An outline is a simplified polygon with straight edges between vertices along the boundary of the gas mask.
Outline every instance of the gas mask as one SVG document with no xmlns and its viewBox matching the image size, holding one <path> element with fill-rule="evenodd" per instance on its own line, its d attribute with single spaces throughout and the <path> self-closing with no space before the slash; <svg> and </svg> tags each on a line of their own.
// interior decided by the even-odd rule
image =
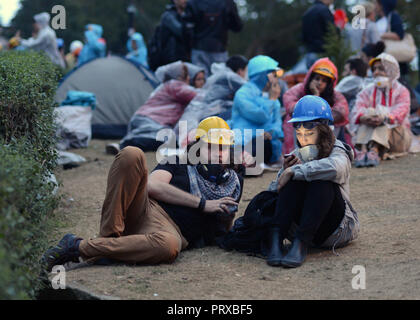
<svg viewBox="0 0 420 320">
<path fill-rule="evenodd" d="M 316 145 L 312 144 L 313 145 L 308 145 L 299 149 L 299 153 L 300 157 L 303 161 L 304 162 L 308 162 L 316 159 L 318 156 L 319 151 Z"/>
</svg>

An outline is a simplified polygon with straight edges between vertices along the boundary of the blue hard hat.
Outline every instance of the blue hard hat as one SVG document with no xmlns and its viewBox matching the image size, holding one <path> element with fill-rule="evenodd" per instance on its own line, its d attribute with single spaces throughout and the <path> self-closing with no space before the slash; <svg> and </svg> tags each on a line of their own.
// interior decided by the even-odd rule
<svg viewBox="0 0 420 320">
<path fill-rule="evenodd" d="M 303 97 L 296 103 L 292 118 L 292 119 L 287 122 L 291 123 L 296 122 L 300 122 L 311 121 L 319 119 L 328 119 L 332 125 L 334 120 L 332 116 L 332 112 L 330 106 L 326 100 L 320 97 L 312 95 L 307 95 Z"/>
</svg>

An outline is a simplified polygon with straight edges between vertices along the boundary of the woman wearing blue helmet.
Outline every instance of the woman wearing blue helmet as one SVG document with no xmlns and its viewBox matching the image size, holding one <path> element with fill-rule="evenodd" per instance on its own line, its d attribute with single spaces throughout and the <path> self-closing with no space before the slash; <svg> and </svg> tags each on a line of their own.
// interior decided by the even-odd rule
<svg viewBox="0 0 420 320">
<path fill-rule="evenodd" d="M 289 122 L 293 124 L 296 134 L 298 147 L 290 154 L 286 156 L 283 167 L 279 172 L 276 180 L 272 182 L 269 189 L 273 191 L 278 190 L 278 195 L 274 215 L 272 216 L 268 230 L 268 244 L 267 263 L 272 266 L 297 267 L 303 263 L 306 257 L 308 248 L 312 246 L 333 248 L 345 245 L 357 237 L 359 226 L 357 214 L 351 206 L 349 198 L 349 181 L 353 152 L 351 147 L 336 139 L 329 125 L 333 122 L 330 106 L 326 100 L 317 96 L 307 95 L 300 99 L 296 104 L 292 118 Z M 287 254 L 283 253 L 283 242 L 285 238 L 291 239 L 292 244 Z"/>
</svg>

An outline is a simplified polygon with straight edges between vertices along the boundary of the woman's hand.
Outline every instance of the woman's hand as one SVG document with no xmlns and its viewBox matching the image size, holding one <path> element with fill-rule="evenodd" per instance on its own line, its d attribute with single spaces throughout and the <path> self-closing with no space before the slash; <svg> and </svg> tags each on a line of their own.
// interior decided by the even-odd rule
<svg viewBox="0 0 420 320">
<path fill-rule="evenodd" d="M 283 171 L 283 172 L 280 176 L 277 181 L 277 191 L 278 193 L 281 189 L 281 188 L 285 186 L 294 175 L 294 173 L 291 167 L 290 167 Z"/>
<path fill-rule="evenodd" d="M 283 168 L 286 169 L 293 166 L 297 164 L 301 164 L 301 162 L 298 157 L 297 157 L 293 154 L 289 156 L 284 158 Z"/>
<path fill-rule="evenodd" d="M 310 84 L 309 88 L 313 94 L 313 95 L 318 96 L 320 96 L 320 93 L 317 87 L 317 82 L 314 80 L 312 80 Z"/>
<path fill-rule="evenodd" d="M 228 214 L 230 213 L 228 207 L 229 205 L 234 206 L 238 206 L 238 204 L 233 198 L 227 197 L 226 197 L 216 200 L 206 200 L 205 206 L 204 209 L 204 213 L 224 213 Z"/>
</svg>

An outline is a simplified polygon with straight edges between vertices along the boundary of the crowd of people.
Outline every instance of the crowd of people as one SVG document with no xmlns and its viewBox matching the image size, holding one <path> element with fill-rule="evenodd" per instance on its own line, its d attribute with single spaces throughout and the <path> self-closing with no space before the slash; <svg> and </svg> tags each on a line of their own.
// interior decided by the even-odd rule
<svg viewBox="0 0 420 320">
<path fill-rule="evenodd" d="M 284 71 L 277 60 L 265 55 L 257 55 L 249 59 L 240 55 L 227 56 L 228 30 L 239 32 L 243 25 L 233 0 L 173 0 L 162 16 L 151 47 L 147 47 L 140 33 L 132 33 L 127 43 L 128 58 L 152 69 L 161 83 L 131 118 L 126 136 L 116 145 L 108 145 L 107 151 L 116 155 L 108 176 L 106 196 L 103 205 L 99 238 L 85 239 L 69 234 L 44 254 L 43 261 L 50 271 L 53 265 L 81 259 L 95 263 L 108 263 L 115 260 L 131 263 L 155 264 L 173 262 L 181 250 L 217 244 L 222 248 L 263 254 L 270 266 L 298 267 L 305 261 L 308 250 L 311 246 L 333 248 L 346 245 L 357 238 L 359 230 L 358 214 L 351 205 L 349 190 L 350 169 L 354 160 L 356 168 L 376 166 L 391 153 L 403 154 L 409 151 L 412 138 L 409 117 L 415 98 L 404 79 L 408 73 L 408 64 L 386 52 L 386 40 L 401 41 L 405 36 L 400 16 L 395 10 L 396 0 L 380 0 L 364 3 L 366 29 L 354 29 L 347 23 L 339 23 L 329 7 L 334 0 L 317 0 L 303 15 L 303 41 L 306 51 L 303 60 L 307 68 L 304 81 L 289 88 L 283 77 Z M 277 179 L 253 198 L 243 216 L 234 220 L 243 189 L 245 169 L 254 165 L 258 142 L 263 144 L 263 168 L 278 171 Z M 187 131 L 173 130 L 173 138 L 186 156 L 193 147 L 198 151 L 199 163 L 180 162 L 181 154 L 166 164 L 160 164 L 148 175 L 144 152 L 157 150 L 164 142 L 156 138 L 161 129 L 177 129 L 185 119 L 187 124 Z M 85 43 L 74 42 L 66 60 L 68 65 L 74 66 L 106 54 L 106 44 L 101 26 L 88 24 L 85 33 Z M 323 50 L 329 22 L 336 25 L 355 53 L 340 72 Z M 35 16 L 39 30 L 34 39 L 22 40 L 16 36 L 21 47 L 38 47 L 48 53 L 52 60 L 61 65 L 58 47 L 44 44 L 56 37 L 48 25 L 48 15 Z M 233 146 L 241 145 L 240 165 L 228 161 L 238 158 L 233 153 Z M 286 238 L 292 243 L 288 251 L 283 245 Z"/>
</svg>

